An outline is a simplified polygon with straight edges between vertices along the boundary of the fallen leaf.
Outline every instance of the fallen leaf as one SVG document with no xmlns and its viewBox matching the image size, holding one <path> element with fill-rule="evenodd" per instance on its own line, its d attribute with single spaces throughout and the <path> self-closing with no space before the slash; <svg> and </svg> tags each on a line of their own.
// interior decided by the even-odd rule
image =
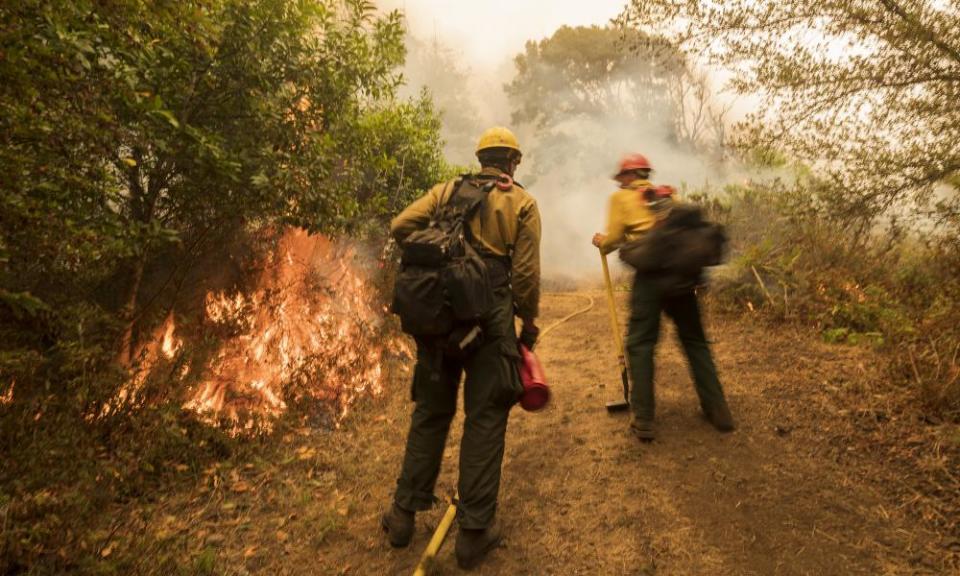
<svg viewBox="0 0 960 576">
<path fill-rule="evenodd" d="M 308 460 L 314 458 L 316 454 L 315 449 L 311 448 L 307 449 L 306 448 L 298 449 L 298 458 L 302 461 Z"/>
<path fill-rule="evenodd" d="M 101 557 L 105 558 L 109 557 L 112 554 L 113 550 L 113 546 L 111 545 L 106 546 L 101 552 Z"/>
<path fill-rule="evenodd" d="M 214 546 L 222 544 L 226 541 L 226 537 L 222 534 L 218 533 L 215 533 L 210 535 L 210 536 L 206 538 L 206 544 L 210 545 L 214 545 Z"/>
<path fill-rule="evenodd" d="M 244 551 L 243 555 L 245 559 L 248 559 L 254 556 L 255 556 L 256 552 L 257 551 L 256 546 L 251 546 L 247 548 Z"/>
</svg>

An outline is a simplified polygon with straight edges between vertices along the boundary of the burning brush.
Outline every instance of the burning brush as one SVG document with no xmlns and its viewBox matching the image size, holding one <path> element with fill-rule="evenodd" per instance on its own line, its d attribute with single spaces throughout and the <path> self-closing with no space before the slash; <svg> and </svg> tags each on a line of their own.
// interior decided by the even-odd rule
<svg viewBox="0 0 960 576">
<path fill-rule="evenodd" d="M 267 254 L 254 289 L 246 293 L 208 292 L 204 304 L 204 325 L 222 338 L 222 345 L 204 367 L 184 406 L 210 421 L 228 421 L 237 429 L 269 427 L 271 420 L 288 410 L 288 404 L 319 402 L 333 409 L 335 420 L 341 419 L 360 396 L 381 394 L 382 365 L 388 354 L 411 356 L 410 348 L 400 336 L 387 337 L 377 296 L 365 271 L 354 265 L 355 250 L 339 246 L 320 235 L 310 235 L 302 229 L 289 229 L 283 233 L 274 250 Z M 182 342 L 175 337 L 176 328 L 172 314 L 146 348 L 144 366 L 148 371 L 162 358 L 170 359 L 182 352 Z"/>
</svg>

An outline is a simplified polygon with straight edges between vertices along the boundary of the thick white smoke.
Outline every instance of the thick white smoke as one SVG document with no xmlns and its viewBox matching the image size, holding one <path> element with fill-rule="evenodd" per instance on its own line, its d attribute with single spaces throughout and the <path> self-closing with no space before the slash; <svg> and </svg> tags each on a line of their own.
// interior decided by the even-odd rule
<svg viewBox="0 0 960 576">
<path fill-rule="evenodd" d="M 512 56 L 500 59 L 499 64 L 470 62 L 461 49 L 443 43 L 438 34 L 431 40 L 416 38 L 411 31 L 408 45 L 407 94 L 418 93 L 424 86 L 430 91 L 443 115 L 447 157 L 450 162 L 465 166 L 476 165 L 472 150 L 480 131 L 489 126 L 505 125 L 517 132 L 526 154 L 516 176 L 538 200 L 543 220 L 543 272 L 546 279 L 596 280 L 600 272 L 599 254 L 590 242 L 593 234 L 604 230 L 609 195 L 617 189 L 611 177 L 621 157 L 626 153 L 638 152 L 647 156 L 655 167 L 654 182 L 699 189 L 706 183 L 717 184 L 723 181 L 723 168 L 704 156 L 679 149 L 665 131 L 660 120 L 646 124 L 625 115 L 610 114 L 600 117 L 574 116 L 543 132 L 530 125 L 511 125 L 511 104 L 503 88 L 516 76 Z M 651 116 L 656 119 L 667 118 L 672 112 L 664 108 Z"/>
<path fill-rule="evenodd" d="M 544 226 L 542 256 L 545 276 L 582 278 L 600 272 L 599 253 L 590 243 L 593 233 L 605 231 L 609 196 L 618 188 L 612 177 L 623 154 L 637 151 L 648 157 L 655 169 L 653 181 L 681 187 L 701 187 L 705 182 L 719 180 L 718 167 L 711 164 L 705 157 L 678 150 L 658 128 L 614 117 L 588 119 L 578 118 L 562 123 L 558 131 L 567 137 L 557 137 L 555 133 L 549 134 L 549 141 L 539 141 L 535 131 L 528 134 L 528 142 L 541 151 L 531 159 L 529 168 L 541 175 L 531 183 L 531 190 L 538 199 Z M 522 171 L 518 176 L 522 181 Z"/>
</svg>

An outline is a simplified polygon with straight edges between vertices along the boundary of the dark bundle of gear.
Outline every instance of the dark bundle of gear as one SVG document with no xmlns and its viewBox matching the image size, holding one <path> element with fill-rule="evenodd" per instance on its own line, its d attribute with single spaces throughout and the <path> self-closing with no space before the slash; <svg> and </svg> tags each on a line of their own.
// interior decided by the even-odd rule
<svg viewBox="0 0 960 576">
<path fill-rule="evenodd" d="M 702 282 L 703 268 L 722 264 L 726 252 L 727 236 L 723 226 L 704 219 L 698 206 L 680 203 L 670 208 L 669 215 L 648 233 L 635 240 L 625 243 L 620 249 L 620 258 L 639 273 L 656 282 L 663 294 L 675 294 L 691 290 Z"/>
</svg>

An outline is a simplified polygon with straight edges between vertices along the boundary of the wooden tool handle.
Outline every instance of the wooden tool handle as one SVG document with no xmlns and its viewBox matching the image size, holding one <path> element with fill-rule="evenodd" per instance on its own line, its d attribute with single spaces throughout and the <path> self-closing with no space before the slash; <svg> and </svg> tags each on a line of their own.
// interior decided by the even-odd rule
<svg viewBox="0 0 960 576">
<path fill-rule="evenodd" d="M 618 357 L 623 365 L 623 347 L 621 338 L 619 322 L 617 318 L 615 301 L 614 299 L 613 288 L 608 265 L 607 255 L 601 250 L 600 253 L 603 270 L 610 316 L 611 327 Z"/>
</svg>

